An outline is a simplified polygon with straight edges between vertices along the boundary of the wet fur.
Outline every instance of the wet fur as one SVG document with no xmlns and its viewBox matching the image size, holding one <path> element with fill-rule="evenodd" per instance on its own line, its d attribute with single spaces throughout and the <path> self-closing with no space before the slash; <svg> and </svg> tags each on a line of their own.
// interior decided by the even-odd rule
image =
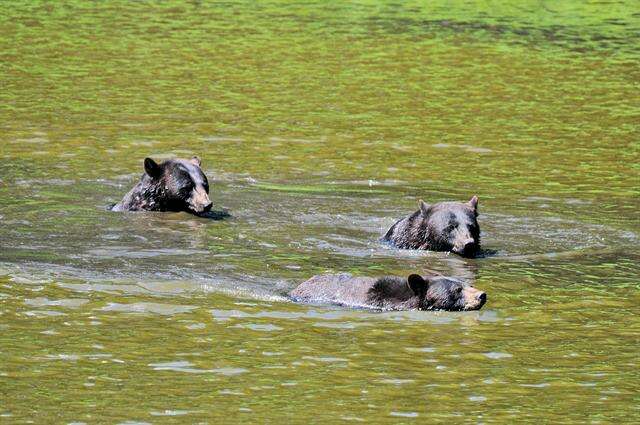
<svg viewBox="0 0 640 425">
<path fill-rule="evenodd" d="M 145 174 L 141 177 L 141 181 L 134 186 L 123 198 L 120 202 L 116 204 L 112 207 L 112 211 L 172 211 L 176 209 L 172 204 L 171 198 L 168 194 L 168 190 L 163 181 L 154 180 Z"/>
<path fill-rule="evenodd" d="M 411 290 L 407 284 L 407 280 L 396 276 L 386 276 L 377 279 L 367 293 L 367 303 L 380 309 L 387 310 L 411 310 L 420 308 L 421 304 L 420 298 Z"/>
<path fill-rule="evenodd" d="M 384 236 L 382 240 L 396 247 L 406 249 L 415 249 L 437 251 L 455 251 L 467 255 L 475 255 L 480 247 L 480 229 L 477 220 L 477 198 L 473 197 L 471 202 L 475 199 L 475 204 L 456 202 L 441 202 L 430 206 L 425 204 L 409 216 L 401 219 L 394 223 Z M 462 244 L 461 238 L 474 240 L 474 246 L 467 252 L 463 253 L 457 251 L 458 244 Z"/>
<path fill-rule="evenodd" d="M 172 159 L 159 164 L 149 159 L 145 159 L 145 172 L 138 183 L 124 196 L 122 200 L 111 208 L 112 211 L 184 211 L 196 214 L 206 213 L 211 206 L 208 196 L 209 187 L 207 179 L 199 166 L 200 161 L 195 156 L 192 160 Z"/>
<path fill-rule="evenodd" d="M 388 242 L 399 248 L 410 249 L 439 250 L 442 244 L 431 236 L 427 236 L 433 232 L 428 233 L 428 220 L 422 215 L 420 209 L 409 216 L 399 220 L 388 230 L 383 239 Z"/>
<path fill-rule="evenodd" d="M 346 306 L 384 310 L 442 310 L 459 311 L 465 309 L 465 296 L 474 296 L 481 293 L 470 285 L 464 282 L 441 276 L 430 276 L 423 280 L 424 286 L 416 291 L 409 286 L 407 278 L 388 276 L 378 278 L 360 277 L 353 277 L 347 273 L 336 275 L 317 275 L 302 283 L 288 294 L 294 301 L 308 303 L 326 303 Z M 481 308 L 484 302 L 476 308 Z"/>
</svg>

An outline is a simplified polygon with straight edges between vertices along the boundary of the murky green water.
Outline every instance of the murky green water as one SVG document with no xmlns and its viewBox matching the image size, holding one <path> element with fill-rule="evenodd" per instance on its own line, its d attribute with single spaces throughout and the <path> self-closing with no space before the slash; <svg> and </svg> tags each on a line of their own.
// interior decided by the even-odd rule
<svg viewBox="0 0 640 425">
<path fill-rule="evenodd" d="M 7 2 L 0 3 L 0 394 L 0 423 L 91 423 L 335 423 L 349 420 L 388 423 L 462 422 L 603 423 L 640 421 L 640 287 L 640 175 L 640 6 L 637 1 L 605 3 L 563 2 L 462 3 L 324 2 L 230 2 L 211 5 L 198 2 Z M 291 304 L 283 295 L 297 283 L 316 273 L 346 271 L 367 275 L 417 272 L 435 271 L 475 281 L 490 297 L 483 311 L 465 313 L 380 313 Z M 227 208 L 234 217 L 212 222 L 184 214 L 120 214 L 105 211 L 140 177 L 143 157 L 185 156 L 199 154 L 212 184 L 215 209 Z M 416 200 L 466 199 L 479 194 L 483 246 L 495 254 L 472 260 L 436 253 L 402 252 L 376 242 L 394 220 L 416 208 Z"/>
</svg>

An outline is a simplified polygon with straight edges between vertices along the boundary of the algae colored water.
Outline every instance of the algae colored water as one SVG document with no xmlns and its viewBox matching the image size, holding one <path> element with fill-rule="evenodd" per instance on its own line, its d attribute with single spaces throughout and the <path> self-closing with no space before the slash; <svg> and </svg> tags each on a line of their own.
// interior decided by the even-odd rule
<svg viewBox="0 0 640 425">
<path fill-rule="evenodd" d="M 547 1 L 477 2 L 322 1 L 318 2 L 182 2 L 2 1 L 0 9 L 0 423 L 424 423 L 636 423 L 640 422 L 640 3 L 632 0 L 620 2 Z M 489 295 L 485 308 L 474 312 L 377 312 L 289 302 L 285 293 L 315 273 L 344 272 L 370 276 L 419 272 L 444 274 L 471 281 Z M 182 213 L 116 213 L 107 211 L 141 176 L 143 159 L 200 156 L 211 184 L 214 209 L 231 212 L 226 220 L 209 220 Z M 466 200 L 478 194 L 484 256 L 471 260 L 444 253 L 400 251 L 377 242 L 393 221 L 417 209 L 417 201 Z"/>
</svg>

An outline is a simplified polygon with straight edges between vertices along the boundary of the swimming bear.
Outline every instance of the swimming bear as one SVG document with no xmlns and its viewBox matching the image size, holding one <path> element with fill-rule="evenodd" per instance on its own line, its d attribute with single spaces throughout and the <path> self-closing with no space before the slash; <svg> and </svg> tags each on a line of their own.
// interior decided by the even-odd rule
<svg viewBox="0 0 640 425">
<path fill-rule="evenodd" d="M 201 162 L 198 157 L 194 157 L 189 160 L 181 159 L 170 159 L 159 164 L 150 158 L 145 158 L 144 163 L 145 172 L 138 183 L 126 194 L 122 200 L 111 208 L 112 211 L 172 211 L 176 212 L 183 211 L 198 215 L 208 212 L 213 207 L 208 195 L 209 191 L 208 180 L 200 168 Z"/>
<path fill-rule="evenodd" d="M 409 216 L 399 220 L 390 228 L 382 239 L 398 248 L 430 250 L 435 251 L 451 251 L 466 257 L 474 257 L 480 249 L 480 229 L 477 221 L 478 211 L 478 196 L 474 196 L 467 202 L 441 202 L 430 205 L 421 200 L 419 202 L 419 209 Z"/>
<path fill-rule="evenodd" d="M 317 275 L 302 283 L 290 292 L 289 296 L 295 301 L 310 303 L 328 303 L 354 307 L 360 307 L 387 310 L 443 310 L 454 311 L 479 310 L 485 303 L 487 299 L 486 293 L 475 288 L 470 284 L 454 279 L 442 276 L 429 276 L 425 278 L 416 274 L 412 274 L 406 278 L 391 276 L 377 278 L 365 277 L 354 277 L 349 274 L 339 274 L 337 275 Z"/>
</svg>

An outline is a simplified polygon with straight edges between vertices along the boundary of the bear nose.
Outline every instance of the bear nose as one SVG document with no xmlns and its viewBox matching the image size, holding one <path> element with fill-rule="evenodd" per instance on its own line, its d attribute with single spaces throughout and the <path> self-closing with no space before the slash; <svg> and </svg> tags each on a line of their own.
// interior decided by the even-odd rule
<svg viewBox="0 0 640 425">
<path fill-rule="evenodd" d="M 478 300 L 482 305 L 486 303 L 487 297 L 486 293 L 484 292 L 480 292 L 482 293 L 478 294 L 476 298 L 478 299 Z"/>
<path fill-rule="evenodd" d="M 476 245 L 474 240 L 472 239 L 465 241 L 461 251 L 465 254 L 472 254 L 475 250 Z"/>
<path fill-rule="evenodd" d="M 206 212 L 207 212 L 211 210 L 212 206 L 212 202 L 210 202 L 205 205 L 204 204 L 203 211 Z"/>
</svg>

